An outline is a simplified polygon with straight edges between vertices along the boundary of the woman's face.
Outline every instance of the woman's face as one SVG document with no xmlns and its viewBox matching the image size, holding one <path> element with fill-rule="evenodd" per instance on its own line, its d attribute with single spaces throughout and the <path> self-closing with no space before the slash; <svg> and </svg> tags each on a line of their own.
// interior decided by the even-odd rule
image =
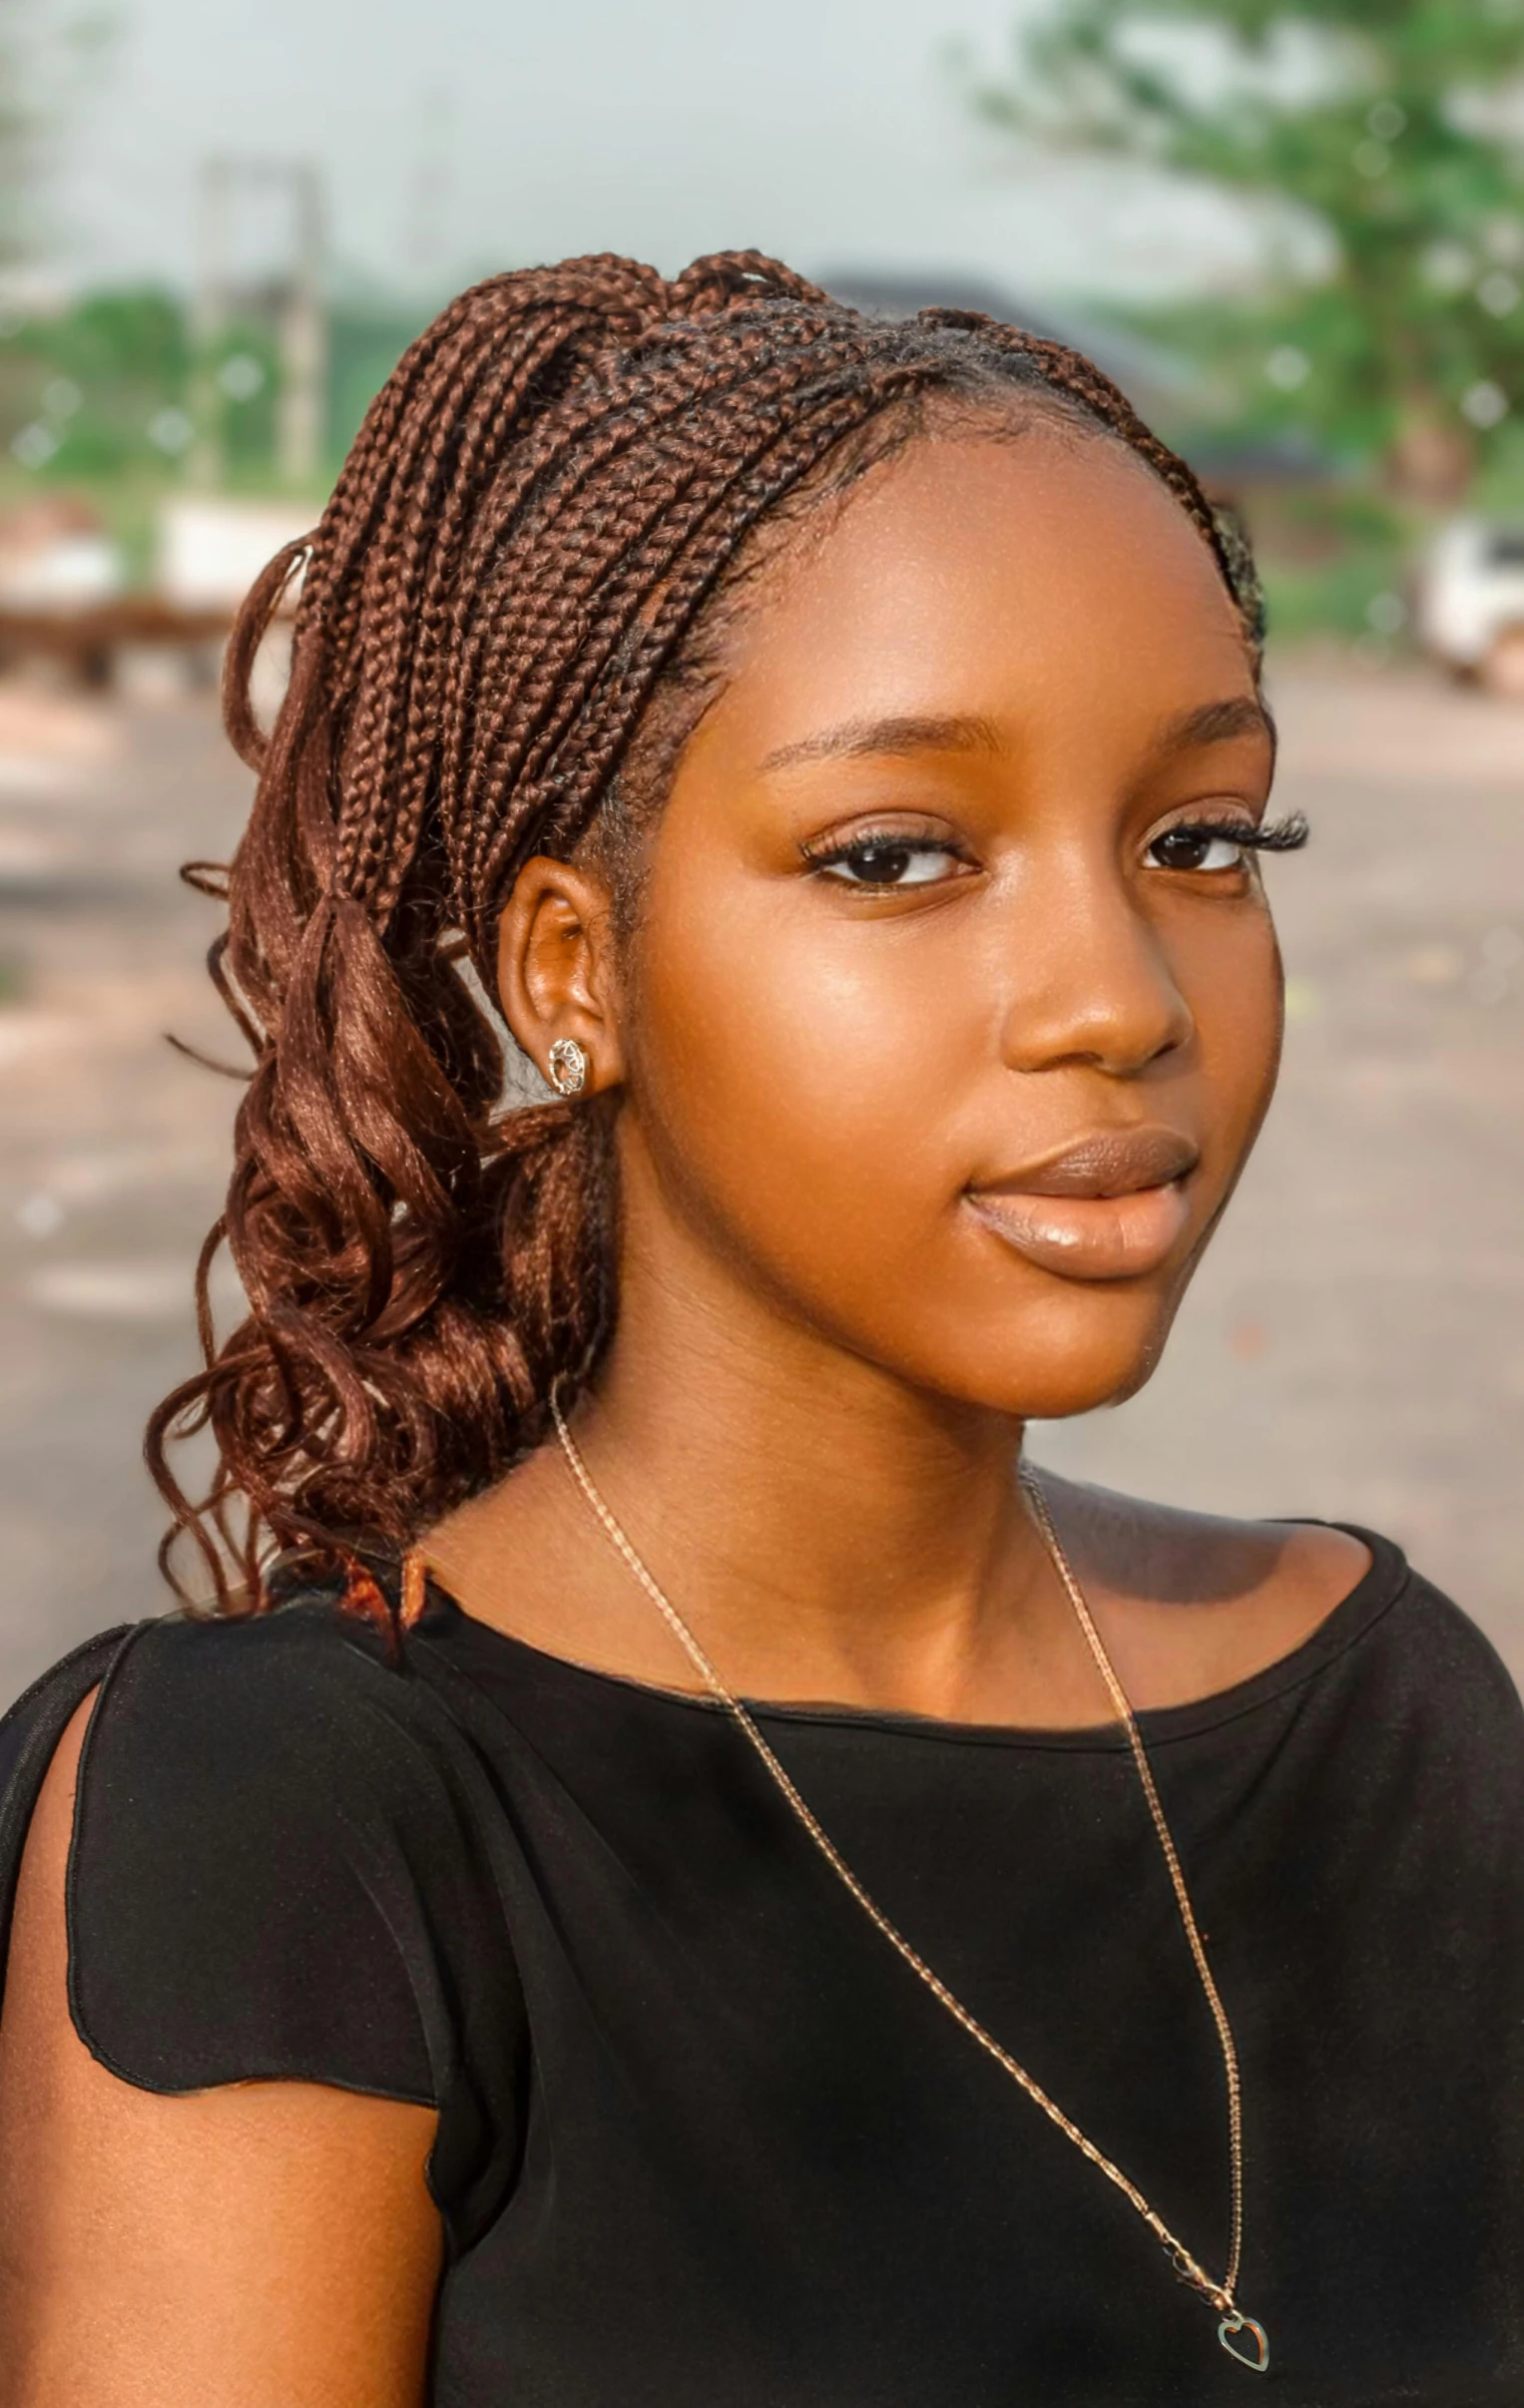
<svg viewBox="0 0 1524 2408">
<path fill-rule="evenodd" d="M 919 1388 L 1024 1416 L 1063 1416 L 1130 1393 L 1153 1367 L 1188 1278 L 1244 1163 L 1272 1090 L 1280 1033 L 1280 964 L 1256 865 L 1230 834 L 1264 816 L 1273 751 L 1239 623 L 1206 545 L 1164 488 L 1119 445 L 1039 423 L 1018 437 L 921 440 L 873 474 L 819 536 L 762 578 L 736 640 L 732 679 L 685 751 L 652 848 L 622 1035 L 629 1084 L 620 1132 L 629 1246 L 647 1249 L 663 1219 L 776 1313 Z"/>
</svg>

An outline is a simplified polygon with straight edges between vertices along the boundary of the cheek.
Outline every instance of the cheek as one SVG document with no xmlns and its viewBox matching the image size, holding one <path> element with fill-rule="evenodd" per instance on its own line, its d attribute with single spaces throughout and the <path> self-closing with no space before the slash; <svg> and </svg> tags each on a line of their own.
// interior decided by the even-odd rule
<svg viewBox="0 0 1524 2408">
<path fill-rule="evenodd" d="M 1282 973 L 1275 933 L 1268 906 L 1252 911 L 1209 911 L 1194 915 L 1191 924 L 1170 933 L 1173 971 L 1191 1010 L 1204 1103 L 1203 1126 L 1209 1164 L 1230 1185 L 1270 1103 L 1278 1069 L 1282 1028 Z"/>
<path fill-rule="evenodd" d="M 758 1244 L 802 1272 L 821 1255 L 876 1258 L 924 1235 L 944 1212 L 958 1180 L 949 1141 L 959 1066 L 977 1059 L 980 1006 L 972 981 L 937 975 L 925 923 L 869 926 L 836 918 L 799 884 L 759 884 L 718 906 L 711 886 L 702 911 L 676 891 L 654 904 L 643 939 L 637 1066 L 650 1138 L 673 1170 Z"/>
</svg>

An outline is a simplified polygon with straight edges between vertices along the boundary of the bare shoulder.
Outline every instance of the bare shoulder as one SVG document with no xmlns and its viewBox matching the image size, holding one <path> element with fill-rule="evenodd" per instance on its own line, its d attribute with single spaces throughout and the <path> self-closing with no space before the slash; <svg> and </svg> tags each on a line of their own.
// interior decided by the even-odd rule
<svg viewBox="0 0 1524 2408">
<path fill-rule="evenodd" d="M 1102 1609 L 1137 1703 L 1159 1705 L 1188 1701 L 1252 1677 L 1301 1646 L 1352 1592 L 1371 1567 L 1370 1551 L 1353 1535 L 1325 1524 L 1244 1520 L 1193 1512 L 1046 1475 L 1042 1481 L 1062 1537 L 1095 1603 Z"/>
<path fill-rule="evenodd" d="M 1116 1591 L 1144 1602 L 1207 1605 L 1271 1594 L 1282 1597 L 1291 1611 L 1330 1611 L 1369 1568 L 1370 1551 L 1348 1532 L 1322 1523 L 1242 1520 L 1165 1505 L 1044 1474 L 1043 1485 L 1066 1537 L 1085 1550 L 1092 1571 Z"/>
<path fill-rule="evenodd" d="M 0 2375 L 0 2408 L 33 2408 L 66 2398 L 80 2408 L 338 2408 L 360 2397 L 380 2408 L 418 2408 L 440 2237 L 423 2170 L 434 2122 L 431 2111 L 300 2083 L 243 2084 L 174 2098 L 138 2089 L 106 2070 L 80 2040 L 69 2011 L 65 1893 L 79 1759 L 94 1694 L 71 1717 L 38 1797 L 23 1856 L 0 2017 L 0 2323 L 8 2338 Z"/>
</svg>

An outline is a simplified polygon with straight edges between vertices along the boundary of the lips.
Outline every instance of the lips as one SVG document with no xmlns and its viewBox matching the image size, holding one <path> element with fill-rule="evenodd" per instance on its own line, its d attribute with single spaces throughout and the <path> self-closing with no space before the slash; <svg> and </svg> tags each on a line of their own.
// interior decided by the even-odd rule
<svg viewBox="0 0 1524 2408">
<path fill-rule="evenodd" d="M 971 1186 L 963 1197 L 968 1209 L 986 1228 L 1039 1267 L 1076 1280 L 1112 1280 L 1145 1276 L 1161 1267 L 1181 1241 L 1191 1216 L 1186 1185 L 1199 1160 L 1199 1149 L 1181 1133 L 1156 1126 L 1094 1133 L 1021 1171 Z"/>
</svg>

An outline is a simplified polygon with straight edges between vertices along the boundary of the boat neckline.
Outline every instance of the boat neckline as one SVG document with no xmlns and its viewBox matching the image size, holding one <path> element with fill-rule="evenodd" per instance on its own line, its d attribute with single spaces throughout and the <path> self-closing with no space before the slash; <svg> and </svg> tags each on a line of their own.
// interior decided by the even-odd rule
<svg viewBox="0 0 1524 2408">
<path fill-rule="evenodd" d="M 1414 1578 L 1402 1550 L 1391 1540 L 1357 1525 L 1298 1517 L 1295 1526 L 1336 1528 L 1365 1545 L 1371 1559 L 1357 1580 L 1305 1638 L 1279 1658 L 1228 1686 L 1175 1704 L 1136 1710 L 1139 1733 L 1154 1745 L 1192 1736 L 1259 1709 L 1308 1681 L 1355 1646 L 1403 1595 Z M 712 1714 L 728 1710 L 714 1695 L 659 1685 L 548 1651 L 470 1612 L 431 1575 L 427 1581 L 425 1610 L 414 1628 L 414 1638 L 453 1657 L 464 1652 L 475 1674 L 511 1671 L 518 1680 L 597 1686 L 660 1709 L 675 1708 Z M 988 1723 L 828 1701 L 771 1700 L 748 1695 L 740 1700 L 759 1721 L 886 1733 L 971 1744 L 1093 1749 L 1126 1746 L 1126 1733 L 1118 1720 L 1071 1726 Z"/>
</svg>

